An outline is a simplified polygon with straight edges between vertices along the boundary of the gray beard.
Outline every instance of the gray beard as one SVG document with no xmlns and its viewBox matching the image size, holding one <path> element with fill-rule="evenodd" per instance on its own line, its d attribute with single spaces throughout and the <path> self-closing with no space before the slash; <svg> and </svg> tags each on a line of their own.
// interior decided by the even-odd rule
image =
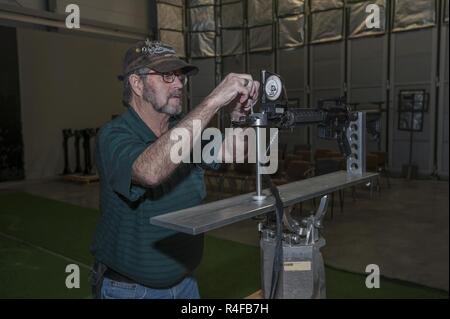
<svg viewBox="0 0 450 319">
<path fill-rule="evenodd" d="M 166 103 L 163 105 L 159 105 L 157 102 L 155 97 L 156 95 L 152 88 L 148 85 L 144 85 L 143 99 L 147 102 L 152 104 L 157 112 L 170 115 L 177 115 L 181 113 L 181 106 L 178 110 L 176 107 L 171 106 L 168 104 L 169 100 L 167 99 Z"/>
</svg>

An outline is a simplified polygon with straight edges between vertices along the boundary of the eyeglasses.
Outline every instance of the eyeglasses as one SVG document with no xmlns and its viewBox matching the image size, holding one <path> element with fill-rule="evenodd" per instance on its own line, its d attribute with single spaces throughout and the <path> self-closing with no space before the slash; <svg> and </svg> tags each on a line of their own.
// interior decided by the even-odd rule
<svg viewBox="0 0 450 319">
<path fill-rule="evenodd" d="M 178 74 L 174 72 L 165 73 L 153 72 L 151 73 L 144 73 L 139 75 L 158 75 L 162 76 L 164 82 L 168 83 L 172 83 L 174 82 L 176 77 L 178 77 L 178 78 L 183 85 L 186 85 L 187 83 L 188 78 L 187 77 L 185 74 Z"/>
</svg>

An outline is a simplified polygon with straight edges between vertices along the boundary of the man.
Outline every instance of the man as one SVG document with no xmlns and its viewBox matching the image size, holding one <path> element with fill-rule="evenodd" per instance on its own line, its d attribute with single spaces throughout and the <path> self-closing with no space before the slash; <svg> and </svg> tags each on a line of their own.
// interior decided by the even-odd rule
<svg viewBox="0 0 450 319">
<path fill-rule="evenodd" d="M 182 96 L 187 77 L 197 73 L 198 69 L 177 57 L 172 47 L 159 42 L 146 41 L 138 43 L 127 51 L 123 62 L 124 103 L 128 108 L 125 112 L 103 126 L 97 136 L 96 161 L 100 177 L 100 200 L 101 216 L 95 233 L 92 252 L 96 260 L 93 275 L 95 293 L 98 298 L 185 298 L 194 299 L 200 297 L 196 281 L 191 274 L 201 260 L 203 245 L 203 236 L 190 236 L 149 224 L 151 217 L 200 204 L 206 195 L 202 169 L 199 165 L 173 163 L 169 153 L 176 142 L 169 137 L 173 129 L 185 128 L 192 138 L 183 140 L 190 149 L 201 137 L 193 128 L 194 120 L 200 121 L 202 130 L 219 110 L 226 105 L 230 108 L 232 120 L 236 120 L 250 109 L 258 98 L 259 83 L 246 74 L 230 74 L 197 106 L 181 120 L 176 117 L 182 112 Z"/>
</svg>

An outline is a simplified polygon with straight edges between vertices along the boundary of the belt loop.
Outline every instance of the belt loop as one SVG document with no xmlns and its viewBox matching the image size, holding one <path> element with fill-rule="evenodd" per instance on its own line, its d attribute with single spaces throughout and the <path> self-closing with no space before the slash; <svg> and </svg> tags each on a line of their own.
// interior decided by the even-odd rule
<svg viewBox="0 0 450 319">
<path fill-rule="evenodd" d="M 105 271 L 106 272 L 107 268 L 105 265 L 95 260 L 92 269 L 91 267 L 90 277 L 90 281 L 92 289 L 92 292 L 94 299 L 101 299 L 101 290 L 103 282 L 104 276 Z"/>
</svg>

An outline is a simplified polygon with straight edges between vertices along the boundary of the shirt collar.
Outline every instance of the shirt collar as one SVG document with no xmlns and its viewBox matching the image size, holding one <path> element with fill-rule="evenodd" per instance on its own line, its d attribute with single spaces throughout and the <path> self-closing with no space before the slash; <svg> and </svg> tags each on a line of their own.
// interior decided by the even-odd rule
<svg viewBox="0 0 450 319">
<path fill-rule="evenodd" d="M 134 131 L 140 136 L 142 140 L 146 142 L 146 143 L 151 142 L 157 139 L 156 135 L 147 125 L 137 113 L 132 106 L 125 102 L 123 102 L 127 109 L 124 115 L 124 118 Z M 169 117 L 169 129 L 173 128 L 180 120 L 180 115 L 179 115 Z"/>
</svg>

